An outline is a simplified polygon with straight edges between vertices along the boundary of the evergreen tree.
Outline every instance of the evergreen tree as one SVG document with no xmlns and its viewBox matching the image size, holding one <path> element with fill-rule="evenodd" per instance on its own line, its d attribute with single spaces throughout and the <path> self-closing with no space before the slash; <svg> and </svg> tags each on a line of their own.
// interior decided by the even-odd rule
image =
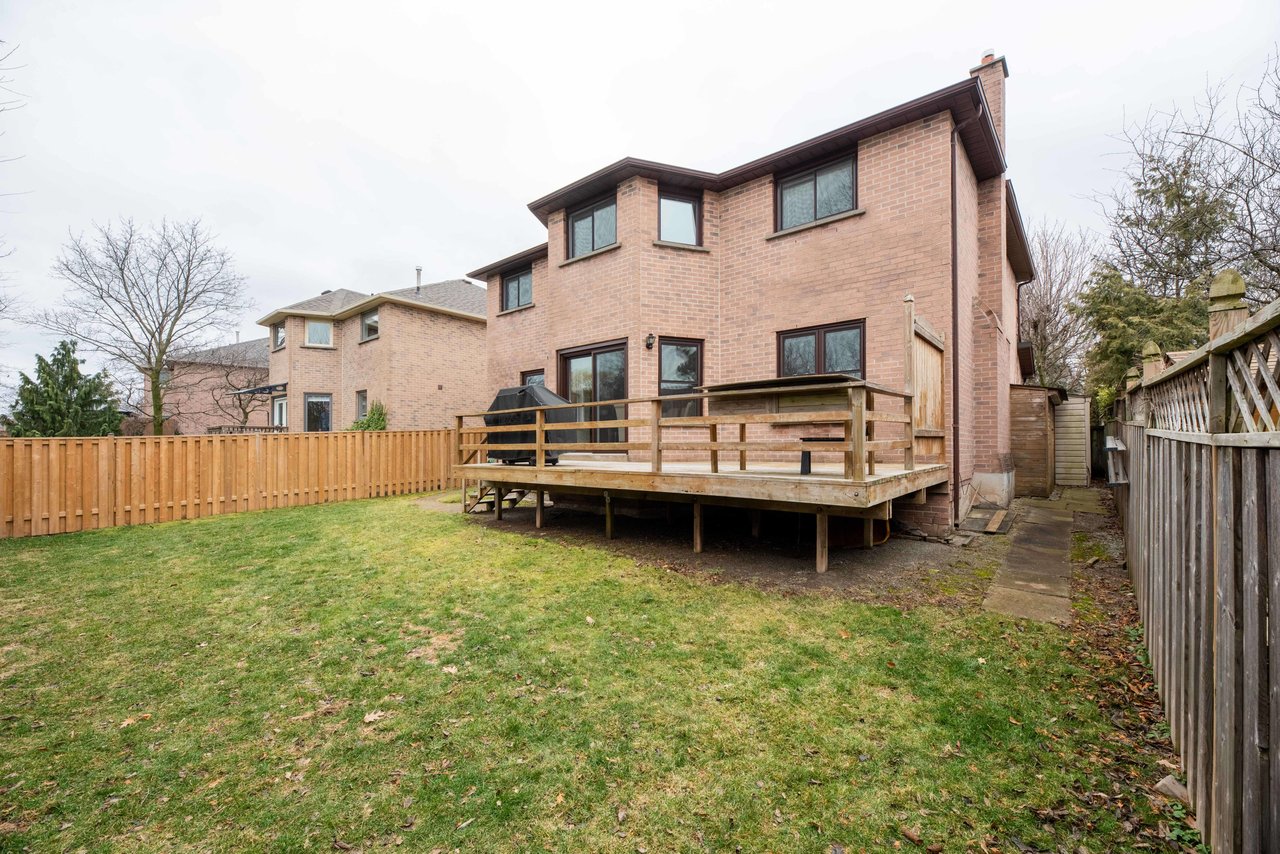
<svg viewBox="0 0 1280 854">
<path fill-rule="evenodd" d="M 86 376 L 81 369 L 83 361 L 75 356 L 76 346 L 75 341 L 61 341 L 49 359 L 38 355 L 34 379 L 20 372 L 16 401 L 11 416 L 5 417 L 4 422 L 13 436 L 28 437 L 101 436 L 118 432 L 122 417 L 110 379 L 105 371 Z"/>
</svg>

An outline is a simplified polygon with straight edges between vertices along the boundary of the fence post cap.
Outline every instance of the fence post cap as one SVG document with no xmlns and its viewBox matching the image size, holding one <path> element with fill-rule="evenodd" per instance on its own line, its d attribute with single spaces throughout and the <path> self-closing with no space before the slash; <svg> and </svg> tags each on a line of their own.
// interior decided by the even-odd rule
<svg viewBox="0 0 1280 854">
<path fill-rule="evenodd" d="M 1242 298 L 1247 290 L 1245 281 L 1239 272 L 1233 269 L 1227 269 L 1218 273 L 1212 280 L 1209 291 L 1211 312 L 1229 310 L 1245 307 Z"/>
<path fill-rule="evenodd" d="M 1159 360 L 1163 357 L 1162 351 L 1158 344 L 1153 341 L 1148 340 L 1143 346 L 1142 353 L 1142 358 L 1144 362 Z"/>
</svg>

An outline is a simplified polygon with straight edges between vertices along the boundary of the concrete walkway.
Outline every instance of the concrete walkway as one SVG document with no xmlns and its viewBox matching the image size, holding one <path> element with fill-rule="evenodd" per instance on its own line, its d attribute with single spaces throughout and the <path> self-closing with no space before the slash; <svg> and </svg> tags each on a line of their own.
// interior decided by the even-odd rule
<svg viewBox="0 0 1280 854">
<path fill-rule="evenodd" d="M 1071 619 L 1070 587 L 1073 569 L 1070 558 L 1072 534 L 1076 513 L 1096 514 L 1106 512 L 1093 489 L 1064 489 L 1060 500 L 1030 499 L 1023 501 L 1019 518 L 1010 534 L 1011 544 L 1003 565 L 996 573 L 984 603 L 986 610 L 1015 617 L 1067 625 Z"/>
</svg>

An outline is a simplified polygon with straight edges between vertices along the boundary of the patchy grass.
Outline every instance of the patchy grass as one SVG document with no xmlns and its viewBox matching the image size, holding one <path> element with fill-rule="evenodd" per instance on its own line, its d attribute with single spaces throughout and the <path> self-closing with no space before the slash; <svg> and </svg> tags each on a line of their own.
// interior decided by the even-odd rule
<svg viewBox="0 0 1280 854">
<path fill-rule="evenodd" d="M 1105 542 L 1087 533 L 1076 532 L 1072 534 L 1072 543 L 1070 557 L 1071 561 L 1082 562 L 1095 558 L 1102 560 L 1111 558 L 1111 551 Z"/>
<path fill-rule="evenodd" d="M 1059 630 L 922 607 L 907 614 L 839 599 L 704 582 L 595 548 L 487 529 L 456 513 L 423 512 L 407 499 L 387 499 L 0 543 L 0 849 L 269 850 L 374 848 L 381 845 L 485 851 L 819 851 L 832 845 L 913 848 L 912 835 L 934 850 L 967 851 L 979 842 L 1099 851 L 1124 849 L 1129 835 L 1112 806 L 1077 796 L 1112 785 L 1093 768 L 1094 748 L 1114 731 L 1096 706 Z M 1140 781 L 1163 773 L 1140 755 L 1130 767 Z"/>
</svg>

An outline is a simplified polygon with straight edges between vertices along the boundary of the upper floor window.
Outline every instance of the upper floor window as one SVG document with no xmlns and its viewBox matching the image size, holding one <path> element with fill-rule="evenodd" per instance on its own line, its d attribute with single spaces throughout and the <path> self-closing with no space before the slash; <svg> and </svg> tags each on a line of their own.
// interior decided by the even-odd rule
<svg viewBox="0 0 1280 854">
<path fill-rule="evenodd" d="M 576 257 L 611 245 L 617 242 L 617 218 L 616 197 L 611 197 L 574 212 L 569 216 L 569 235 L 568 258 Z"/>
<path fill-rule="evenodd" d="M 271 340 L 273 349 L 279 349 L 285 346 L 286 336 L 286 330 L 285 323 L 281 322 L 271 326 Z"/>
<path fill-rule="evenodd" d="M 501 310 L 505 311 L 525 306 L 532 304 L 532 272 L 530 268 L 519 272 L 506 275 L 502 279 L 501 302 Z"/>
<path fill-rule="evenodd" d="M 777 187 L 777 226 L 779 230 L 795 227 L 841 213 L 854 210 L 856 201 L 856 166 L 855 159 L 851 157 L 779 180 Z"/>
<path fill-rule="evenodd" d="M 542 368 L 534 370 L 522 372 L 521 377 L 521 385 L 528 386 L 534 385 L 545 386 L 545 372 Z"/>
<path fill-rule="evenodd" d="M 701 245 L 701 202 L 697 195 L 661 190 L 659 196 L 659 239 L 663 241 L 691 245 Z"/>
<path fill-rule="evenodd" d="M 825 373 L 844 373 L 864 377 L 865 321 L 860 320 L 778 333 L 778 373 L 781 377 Z"/>
<path fill-rule="evenodd" d="M 366 341 L 378 337 L 379 333 L 379 314 L 377 308 L 376 309 L 363 313 L 361 317 L 361 341 Z"/>
<path fill-rule="evenodd" d="M 308 319 L 306 323 L 306 331 L 305 342 L 306 346 L 323 347 L 333 347 L 333 324 L 329 321 Z"/>
</svg>

